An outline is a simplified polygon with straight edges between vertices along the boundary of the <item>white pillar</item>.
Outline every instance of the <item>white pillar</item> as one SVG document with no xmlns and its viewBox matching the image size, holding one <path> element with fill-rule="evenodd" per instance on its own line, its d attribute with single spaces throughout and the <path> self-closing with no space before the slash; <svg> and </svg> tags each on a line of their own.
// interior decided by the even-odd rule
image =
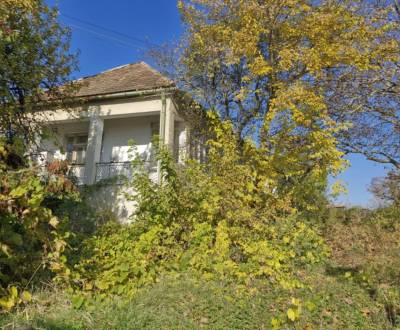
<svg viewBox="0 0 400 330">
<path fill-rule="evenodd" d="M 90 118 L 88 141 L 85 160 L 85 183 L 89 185 L 95 183 L 96 175 L 96 167 L 98 162 L 100 161 L 102 142 L 104 124 L 104 120 L 95 115 L 92 115 Z"/>
<path fill-rule="evenodd" d="M 174 117 L 173 106 L 171 98 L 166 99 L 166 95 L 162 92 L 161 99 L 162 103 L 162 107 L 160 113 L 160 143 L 164 144 L 170 148 L 171 152 L 173 152 L 174 134 Z M 158 177 L 158 182 L 161 183 L 162 179 L 161 167 L 160 160 L 157 167 Z"/>
<path fill-rule="evenodd" d="M 159 135 L 159 139 L 160 139 L 159 143 L 161 144 L 165 143 L 165 133 L 166 119 L 167 103 L 165 93 L 161 93 L 161 109 L 160 114 Z M 161 165 L 161 161 L 158 161 L 157 166 L 157 181 L 160 185 L 162 181 Z"/>
<path fill-rule="evenodd" d="M 162 107 L 160 113 L 159 135 L 160 143 L 164 143 L 165 141 L 165 131 L 166 121 L 167 103 L 165 93 L 162 93 L 161 98 L 161 105 Z"/>
<path fill-rule="evenodd" d="M 178 122 L 179 131 L 178 136 L 178 141 L 176 141 L 176 142 L 178 149 L 178 161 L 179 163 L 183 163 L 187 158 L 188 154 L 188 145 L 187 147 L 188 139 L 188 128 L 185 124 L 184 122 Z"/>
<path fill-rule="evenodd" d="M 169 147 L 171 151 L 173 151 L 174 141 L 174 115 L 171 98 L 169 100 L 168 105 L 166 109 L 165 128 L 165 130 L 164 143 Z"/>
</svg>

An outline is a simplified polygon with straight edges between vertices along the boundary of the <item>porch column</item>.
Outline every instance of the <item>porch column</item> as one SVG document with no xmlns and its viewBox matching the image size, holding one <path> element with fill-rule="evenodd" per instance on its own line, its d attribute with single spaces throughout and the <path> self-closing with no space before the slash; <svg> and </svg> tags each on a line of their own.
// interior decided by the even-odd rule
<svg viewBox="0 0 400 330">
<path fill-rule="evenodd" d="M 188 128 L 184 122 L 179 122 L 177 123 L 179 128 L 178 132 L 178 141 L 174 142 L 177 144 L 178 148 L 178 162 L 180 163 L 184 163 L 188 156 Z"/>
<path fill-rule="evenodd" d="M 168 105 L 166 109 L 165 124 L 165 129 L 164 142 L 167 147 L 173 152 L 174 144 L 174 114 L 171 100 L 169 100 Z"/>
<path fill-rule="evenodd" d="M 159 143 L 162 144 L 165 142 L 165 131 L 166 113 L 167 105 L 165 93 L 163 92 L 161 95 L 161 101 L 162 105 L 160 113 L 159 137 L 160 140 Z M 157 161 L 157 180 L 158 184 L 161 184 L 162 179 L 161 166 L 161 161 Z"/>
<path fill-rule="evenodd" d="M 160 113 L 160 132 L 159 130 L 160 143 L 161 143 L 169 147 L 172 153 L 173 152 L 174 134 L 174 114 L 172 106 L 172 102 L 171 99 L 166 99 L 165 93 L 162 93 L 161 98 L 162 103 L 162 107 Z M 162 174 L 161 171 L 161 164 L 159 160 L 157 167 L 158 177 L 158 182 L 161 183 Z"/>
<path fill-rule="evenodd" d="M 104 125 L 104 120 L 94 114 L 90 116 L 90 120 L 87 147 L 85 161 L 85 183 L 89 185 L 95 183 L 96 175 L 96 164 L 100 161 L 102 142 L 103 131 Z"/>
<path fill-rule="evenodd" d="M 174 113 L 172 107 L 172 101 L 166 99 L 166 95 L 162 92 L 161 99 L 162 103 L 162 107 L 160 113 L 160 125 L 159 136 L 162 144 L 166 145 L 171 148 L 173 148 L 174 134 Z"/>
</svg>

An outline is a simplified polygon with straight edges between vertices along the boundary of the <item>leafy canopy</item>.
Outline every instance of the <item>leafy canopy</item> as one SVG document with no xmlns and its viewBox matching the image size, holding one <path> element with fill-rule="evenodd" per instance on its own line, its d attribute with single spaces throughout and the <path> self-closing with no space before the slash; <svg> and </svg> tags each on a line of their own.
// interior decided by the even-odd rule
<svg viewBox="0 0 400 330">
<path fill-rule="evenodd" d="M 0 3 L 0 66 L 1 70 L 0 93 L 0 132 L 7 136 L 9 144 L 15 136 L 23 137 L 26 143 L 34 142 L 44 118 L 33 112 L 42 109 L 48 110 L 53 106 L 63 104 L 64 100 L 76 89 L 67 83 L 70 75 L 76 68 L 76 56 L 69 53 L 69 30 L 61 26 L 57 21 L 57 8 L 49 8 L 42 0 L 39 1 L 8 1 Z"/>
<path fill-rule="evenodd" d="M 350 70 L 360 74 L 379 69 L 382 62 L 394 60 L 397 43 L 389 37 L 396 27 L 389 18 L 391 8 L 387 6 L 375 7 L 364 1 L 323 1 L 265 0 L 261 1 L 219 0 L 180 0 L 178 4 L 187 32 L 176 52 L 159 56 L 160 62 L 176 80 L 182 89 L 186 90 L 204 107 L 218 112 L 222 120 L 231 120 L 238 140 L 252 139 L 260 149 L 274 159 L 274 167 L 281 170 L 282 178 L 290 178 L 298 183 L 320 172 L 321 180 L 327 171 L 333 175 L 346 165 L 340 160 L 343 155 L 338 149 L 338 140 L 350 126 L 347 120 L 338 120 L 339 111 L 335 109 L 331 96 L 337 91 L 331 82 Z M 172 56 L 178 57 L 175 66 Z"/>
</svg>

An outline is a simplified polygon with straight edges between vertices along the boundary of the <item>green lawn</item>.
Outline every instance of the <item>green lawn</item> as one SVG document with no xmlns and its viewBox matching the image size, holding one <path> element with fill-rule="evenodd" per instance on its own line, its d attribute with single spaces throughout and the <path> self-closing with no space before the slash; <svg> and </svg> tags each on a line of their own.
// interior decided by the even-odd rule
<svg viewBox="0 0 400 330">
<path fill-rule="evenodd" d="M 94 302 L 78 309 L 74 309 L 67 295 L 60 292 L 45 291 L 37 294 L 33 305 L 2 318 L 0 325 L 6 329 L 200 329 L 271 329 L 271 319 L 280 315 L 284 318 L 286 309 L 291 297 L 286 291 L 273 291 L 260 285 L 260 291 L 251 297 L 238 296 L 231 286 L 213 282 L 197 282 L 186 277 L 181 279 L 166 279 L 149 289 L 141 291 L 133 300 L 125 302 L 118 298 L 111 298 L 101 302 Z M 289 322 L 281 328 L 299 329 L 392 329 L 383 309 L 365 290 L 351 280 L 325 275 L 320 271 L 313 271 L 314 276 L 309 278 L 317 289 L 312 290 L 306 289 L 298 290 L 292 294 L 303 301 L 301 316 L 299 321 L 295 323 Z"/>
</svg>

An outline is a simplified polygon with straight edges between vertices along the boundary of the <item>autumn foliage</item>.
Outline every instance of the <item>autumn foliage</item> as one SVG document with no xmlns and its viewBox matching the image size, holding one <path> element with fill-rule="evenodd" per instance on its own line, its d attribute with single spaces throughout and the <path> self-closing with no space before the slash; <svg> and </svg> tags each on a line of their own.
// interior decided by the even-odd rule
<svg viewBox="0 0 400 330">
<path fill-rule="evenodd" d="M 64 172 L 57 166 L 53 166 L 52 171 L 45 173 L 43 168 L 21 166 L 15 166 L 15 159 L 21 159 L 17 151 L 9 146 L 0 143 L 0 217 L 1 221 L 0 238 L 0 306 L 5 309 L 9 309 L 21 302 L 27 302 L 30 298 L 28 291 L 38 279 L 51 276 L 51 271 L 57 272 L 61 269 L 63 253 L 67 243 L 64 239 L 68 236 L 65 226 L 60 225 L 61 221 L 54 213 L 54 200 L 58 200 L 60 205 L 63 199 L 77 198 L 76 188 L 66 178 Z M 49 203 L 51 198 L 53 203 Z"/>
<path fill-rule="evenodd" d="M 38 129 L 42 122 L 34 120 L 38 104 L 43 105 L 43 86 L 57 97 L 74 65 L 74 55 L 62 56 L 69 46 L 64 31 L 55 21 L 56 14 L 39 1 L 40 7 L 29 1 L 7 1 L 0 5 L 0 60 L 2 64 L 14 61 L 9 74 L 15 85 L 3 84 L 0 131 L 5 133 L 0 145 L 0 307 L 7 310 L 31 300 L 30 288 L 37 279 L 53 280 L 70 295 L 73 307 L 78 310 L 113 296 L 132 299 L 168 279 L 206 285 L 227 285 L 238 301 L 245 296 L 246 302 L 279 291 L 279 311 L 272 302 L 269 326 L 275 329 L 302 325 L 309 330 L 308 319 L 301 320 L 307 313 L 322 323 L 325 313 L 336 322 L 336 316 L 327 308 L 326 287 L 316 294 L 314 289 L 319 283 L 337 285 L 343 291 L 356 286 L 393 296 L 366 304 L 389 309 L 388 319 L 394 327 L 398 324 L 398 289 L 382 290 L 378 279 L 370 282 L 365 265 L 355 265 L 344 257 L 343 237 L 357 247 L 353 236 L 366 240 L 363 249 L 375 249 L 380 236 L 393 245 L 398 235 L 398 172 L 392 171 L 386 179 L 375 183 L 373 190 L 386 204 L 372 214 L 371 220 L 380 220 L 377 227 L 356 223 L 351 232 L 346 221 L 331 227 L 325 222 L 328 205 L 328 180 L 346 168 L 344 142 L 351 134 L 354 107 L 337 107 L 338 83 L 347 77 L 369 77 L 382 69 L 382 63 L 395 66 L 399 57 L 396 29 L 389 6 L 370 7 L 370 1 L 244 0 L 180 0 L 178 5 L 186 31 L 178 48 L 176 62 L 159 58 L 161 64 L 173 63 L 171 74 L 180 90 L 177 94 L 191 100 L 182 106 L 182 117 L 196 114 L 191 130 L 192 143 L 206 150 L 201 158 L 189 152 L 182 163 L 177 165 L 164 141 L 154 141 L 153 145 L 159 166 L 161 182 L 153 182 L 139 156 L 132 163 L 133 178 L 126 181 L 125 197 L 137 205 L 128 225 L 112 221 L 91 226 L 95 231 L 80 231 L 79 225 L 87 226 L 90 221 L 77 189 L 67 176 L 68 164 L 60 160 L 41 168 L 27 156 L 25 146 L 45 131 Z M 34 22 L 45 34 L 32 44 L 16 31 L 18 26 L 30 31 Z M 31 11 L 23 20 L 3 9 L 13 6 L 23 13 Z M 43 53 L 35 52 L 43 37 L 53 41 Z M 317 271 L 320 267 L 340 274 L 337 281 Z M 360 311 L 355 322 L 369 322 L 370 318 Z M 323 230 L 333 251 L 333 260 L 322 235 Z M 27 58 L 19 43 L 30 49 L 32 56 Z M 72 201 L 74 210 L 65 211 L 65 201 Z M 82 219 L 73 225 L 72 214 Z M 388 118 L 384 109 L 378 108 L 383 118 Z M 48 70 L 48 62 L 54 63 L 55 69 Z M 373 237 L 371 227 L 381 235 Z M 339 286 L 344 279 L 350 286 Z M 96 194 L 96 184 L 89 189 Z M 345 314 L 345 324 L 352 324 Z M 378 262 L 371 272 L 382 266 Z M 44 55 L 39 60 L 32 55 Z M 331 260 L 342 264 L 330 265 Z"/>
</svg>

